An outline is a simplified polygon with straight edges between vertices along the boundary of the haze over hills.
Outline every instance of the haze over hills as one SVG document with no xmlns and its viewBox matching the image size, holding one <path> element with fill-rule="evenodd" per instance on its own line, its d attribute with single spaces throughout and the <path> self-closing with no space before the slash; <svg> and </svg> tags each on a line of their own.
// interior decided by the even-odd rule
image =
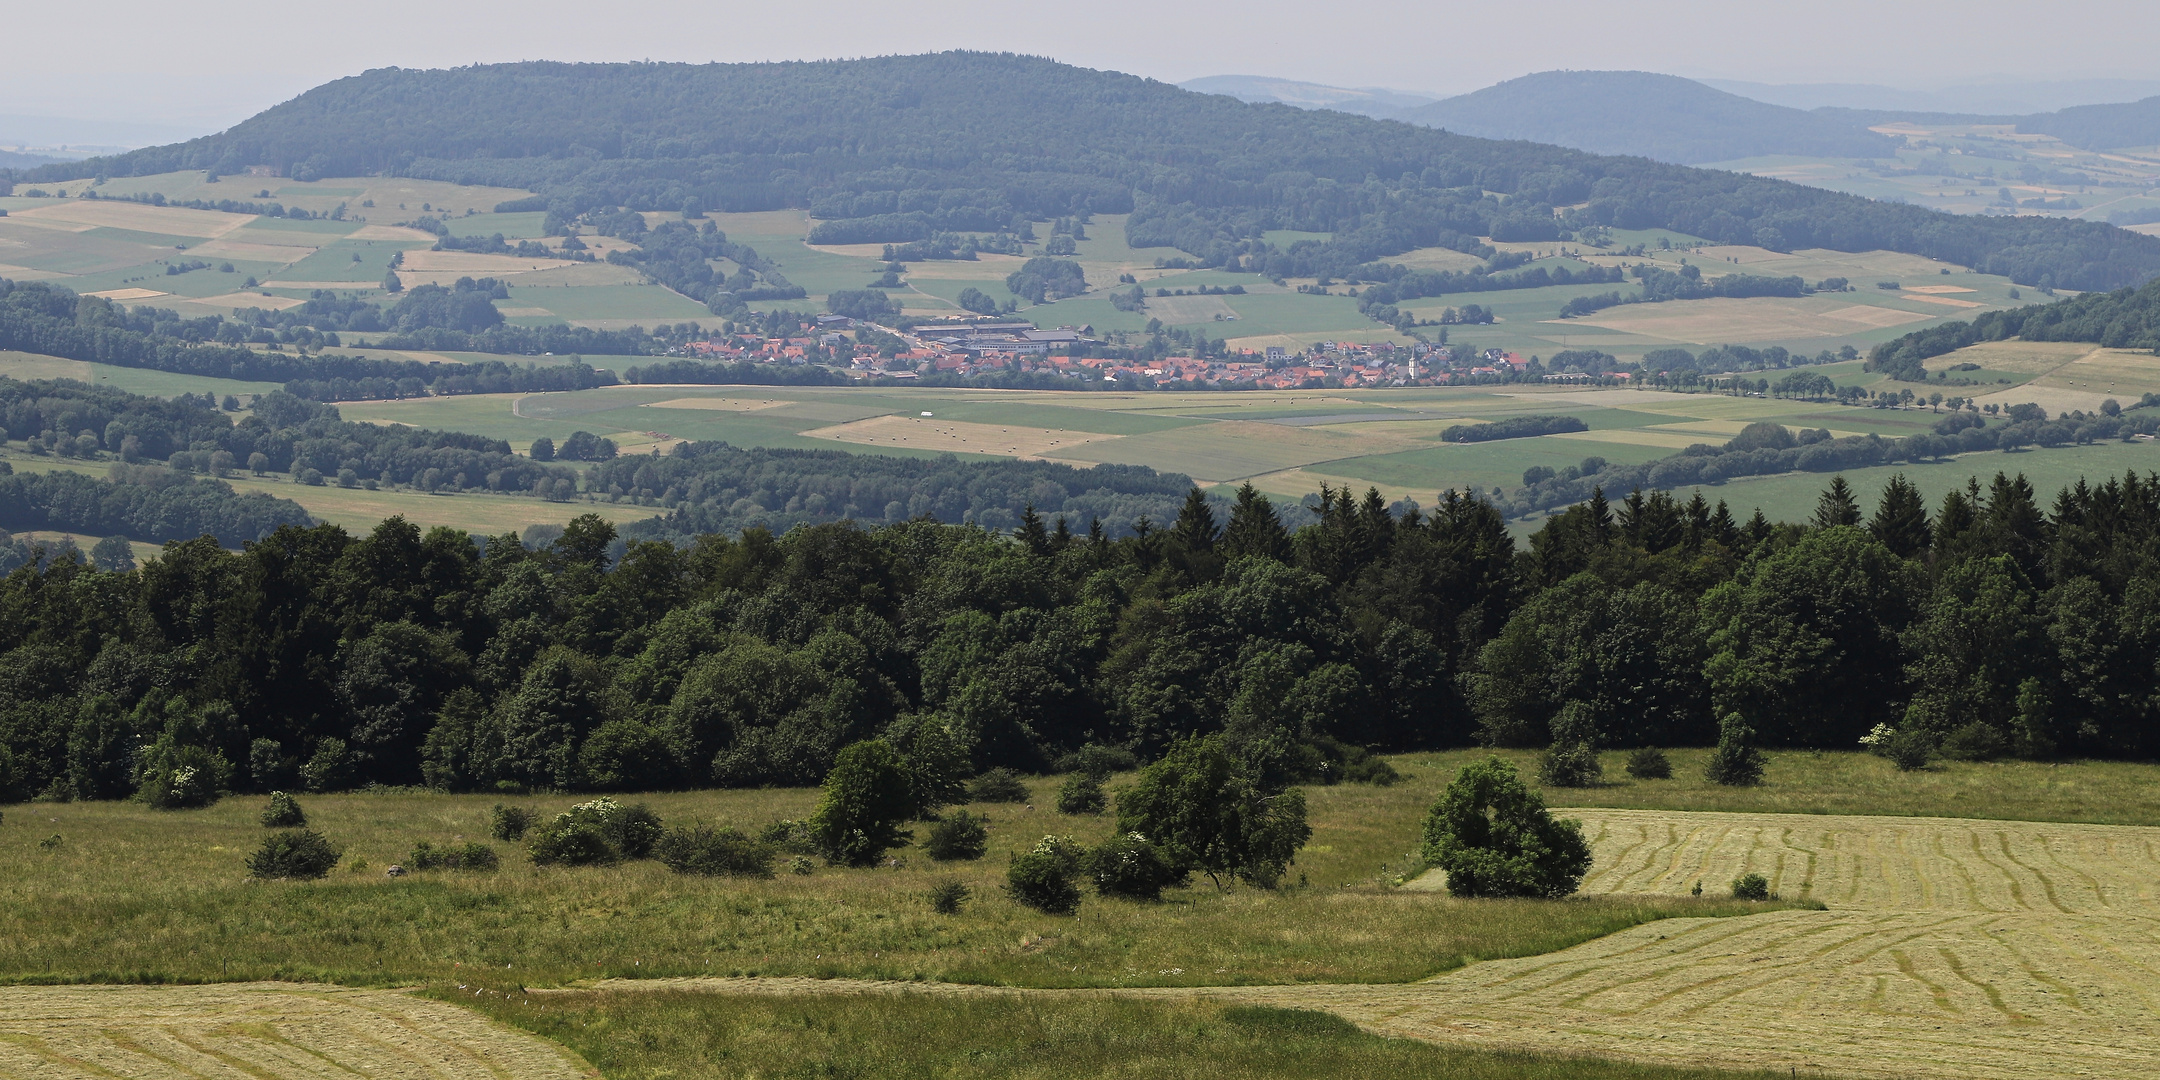
<svg viewBox="0 0 2160 1080">
<path fill-rule="evenodd" d="M 1805 110 L 1829 108 L 1881 111 L 1982 115 L 2021 115 L 2048 112 L 2079 106 L 2132 101 L 2160 94 L 2160 79 L 2096 79 L 2045 81 L 1993 81 L 1952 86 L 1934 90 L 1914 90 L 1874 84 L 1833 83 L 1779 84 L 1705 78 L 1695 80 L 1716 89 L 1771 104 Z"/>
<path fill-rule="evenodd" d="M 214 136 L 16 175 L 27 181 L 269 166 L 298 179 L 378 173 L 526 188 L 540 194 L 533 209 L 809 209 L 826 243 L 906 243 L 944 232 L 995 232 L 1078 210 L 1129 214 L 1128 243 L 1182 251 L 1198 264 L 1297 277 L 1346 271 L 1420 246 L 1485 251 L 1478 239 L 1553 242 L 1587 227 L 1667 228 L 1722 243 L 1916 253 L 2024 281 L 2084 290 L 2138 283 L 2160 272 L 2160 241 L 2095 223 L 2052 219 L 1956 217 L 1773 180 L 1520 142 L 1499 142 L 1331 111 L 1252 104 L 1130 76 L 1007 54 L 950 53 L 844 61 L 735 65 L 518 63 L 430 71 L 381 69 L 322 85 Z M 1263 240 L 1271 229 L 1329 234 L 1286 250 Z M 1593 85 L 1566 75 L 1527 82 L 1530 89 Z M 1753 112 L 1705 112 L 1729 131 Z M 1517 86 L 1487 101 L 1544 100 Z M 1661 76 L 1626 76 L 1644 88 L 1674 90 Z"/>
<path fill-rule="evenodd" d="M 1858 157 L 1887 153 L 1895 148 L 1895 140 L 1843 122 L 1718 91 L 1693 80 L 1646 72 L 1553 71 L 1531 75 L 1402 112 L 1404 120 L 1485 138 L 1522 139 L 1609 154 L 1632 154 L 1683 164 L 1730 160 L 1767 154 L 1791 154 Z"/>
</svg>

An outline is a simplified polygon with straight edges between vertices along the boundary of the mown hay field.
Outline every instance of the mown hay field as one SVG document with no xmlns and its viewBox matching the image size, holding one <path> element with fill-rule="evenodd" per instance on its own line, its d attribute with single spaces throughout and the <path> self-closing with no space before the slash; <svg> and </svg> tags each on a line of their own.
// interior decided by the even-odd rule
<svg viewBox="0 0 2160 1080">
<path fill-rule="evenodd" d="M 296 983 L 229 983 L 205 986 L 0 987 L 0 1076 L 12 1080 L 100 1080 L 173 1077 L 272 1080 L 350 1076 L 404 1080 L 576 1080 L 596 1075 L 595 1070 L 554 1043 L 450 1004 L 403 992 Z"/>
</svg>

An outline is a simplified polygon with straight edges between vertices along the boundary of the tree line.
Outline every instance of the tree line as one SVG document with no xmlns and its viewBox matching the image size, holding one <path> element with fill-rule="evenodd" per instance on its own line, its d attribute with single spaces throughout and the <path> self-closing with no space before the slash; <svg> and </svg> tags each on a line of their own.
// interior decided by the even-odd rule
<svg viewBox="0 0 2160 1080">
<path fill-rule="evenodd" d="M 377 390 L 391 391 L 381 396 L 581 389 L 614 383 L 614 377 L 580 362 L 546 367 L 490 361 L 478 364 L 440 363 L 370 357 L 257 350 L 233 342 L 251 341 L 250 326 L 286 325 L 281 313 L 242 311 L 231 322 L 218 315 L 187 319 L 168 309 L 123 306 L 41 282 L 18 282 L 0 277 L 0 347 L 103 364 L 222 379 L 279 382 L 298 395 L 329 394 L 338 400 Z M 523 347 L 482 349 L 476 351 L 568 355 L 623 346 L 642 352 L 653 348 L 649 336 L 563 328 L 560 334 L 497 325 L 482 335 L 431 329 L 392 336 L 377 344 L 389 349 L 467 348 L 475 337 L 507 345 L 512 338 Z M 313 311 L 300 317 L 347 325 L 362 320 L 346 301 L 320 291 L 297 311 Z M 438 286 L 417 286 L 407 298 L 433 289 L 414 303 L 417 311 L 439 303 L 446 313 L 454 297 L 474 298 L 492 314 L 495 309 L 476 284 L 462 292 Z M 392 318 L 405 317 L 393 306 Z"/>
<path fill-rule="evenodd" d="M 816 783 L 846 747 L 877 737 L 905 752 L 931 731 L 965 769 L 1040 769 L 1092 745 L 1152 760 L 1208 736 L 1287 783 L 1327 776 L 1357 747 L 1698 745 L 1721 740 L 1741 764 L 1756 745 L 1850 748 L 1899 736 L 1958 753 L 2148 755 L 2156 748 L 2154 651 L 2160 650 L 2160 476 L 2075 485 L 2044 509 L 2028 482 L 2002 475 L 1950 492 L 1932 512 L 1900 477 L 1869 514 L 1835 478 L 1810 522 L 1778 524 L 1655 492 L 1592 500 L 1554 517 L 1520 548 L 1491 504 L 1450 491 L 1428 512 L 1323 489 L 1311 521 L 1292 530 L 1267 498 L 1243 488 L 1225 515 L 1193 488 L 1170 520 L 1120 536 L 1028 510 L 1010 533 L 919 518 L 872 528 L 850 521 L 661 541 L 622 538 L 601 518 L 581 516 L 545 547 L 390 519 L 363 537 L 333 526 L 285 526 L 233 553 L 209 538 L 173 544 L 139 570 L 100 570 L 68 557 L 17 568 L 0 582 L 0 737 L 11 797 L 119 798 L 142 784 L 144 746 L 196 747 L 245 790 L 413 782 L 460 790 L 601 789 Z"/>
</svg>

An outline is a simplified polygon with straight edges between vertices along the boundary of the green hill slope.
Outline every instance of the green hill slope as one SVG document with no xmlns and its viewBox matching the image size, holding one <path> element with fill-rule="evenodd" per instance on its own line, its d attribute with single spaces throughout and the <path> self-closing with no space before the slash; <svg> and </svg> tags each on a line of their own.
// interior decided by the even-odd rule
<svg viewBox="0 0 2160 1080">
<path fill-rule="evenodd" d="M 1583 227 L 1666 228 L 1724 243 L 1919 253 L 2024 281 L 2087 290 L 2136 284 L 2160 272 L 2160 240 L 2077 220 L 1961 218 L 1760 178 L 1518 142 L 1494 142 L 1398 123 L 1192 93 L 1163 83 L 1008 54 L 951 53 L 848 61 L 731 65 L 518 63 L 432 71 L 381 69 L 321 86 L 212 137 L 21 173 L 23 181 L 268 165 L 296 178 L 384 171 L 431 179 L 530 187 L 551 207 L 742 210 L 804 207 L 834 226 L 835 242 L 906 242 L 940 230 L 990 232 L 1083 209 L 1130 213 L 1127 239 L 1136 247 L 1179 248 L 1201 264 L 1294 276 L 1335 273 L 1419 246 L 1475 246 L 1474 237 L 1555 242 Z M 1271 229 L 1326 233 L 1333 238 L 1284 252 L 1260 239 Z"/>
</svg>

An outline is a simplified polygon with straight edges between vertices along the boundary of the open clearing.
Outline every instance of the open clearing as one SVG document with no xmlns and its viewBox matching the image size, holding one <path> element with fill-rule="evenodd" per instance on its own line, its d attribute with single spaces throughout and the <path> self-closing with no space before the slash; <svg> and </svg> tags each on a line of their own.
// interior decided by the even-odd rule
<svg viewBox="0 0 2160 1080">
<path fill-rule="evenodd" d="M 1814 299 L 1753 298 L 1742 299 L 1714 298 L 1621 306 L 1584 318 L 1569 320 L 1569 324 L 1593 326 L 1654 338 L 1704 345 L 1731 342 L 1827 338 L 1927 321 L 1932 316 L 1885 307 L 1857 304 L 1827 305 Z"/>
<path fill-rule="evenodd" d="M 580 1080 L 597 1074 L 562 1048 L 464 1009 L 404 992 L 289 983 L 234 983 L 205 986 L 0 987 L 0 1076 L 13 1080 L 87 1080 L 118 1077 L 187 1077 L 274 1080 L 342 1075 L 422 1080 Z"/>
<path fill-rule="evenodd" d="M 1057 450 L 1067 450 L 1087 443 L 1120 437 L 1077 431 L 976 423 L 894 414 L 804 431 L 803 436 L 872 446 L 901 447 L 1036 458 Z"/>
</svg>

